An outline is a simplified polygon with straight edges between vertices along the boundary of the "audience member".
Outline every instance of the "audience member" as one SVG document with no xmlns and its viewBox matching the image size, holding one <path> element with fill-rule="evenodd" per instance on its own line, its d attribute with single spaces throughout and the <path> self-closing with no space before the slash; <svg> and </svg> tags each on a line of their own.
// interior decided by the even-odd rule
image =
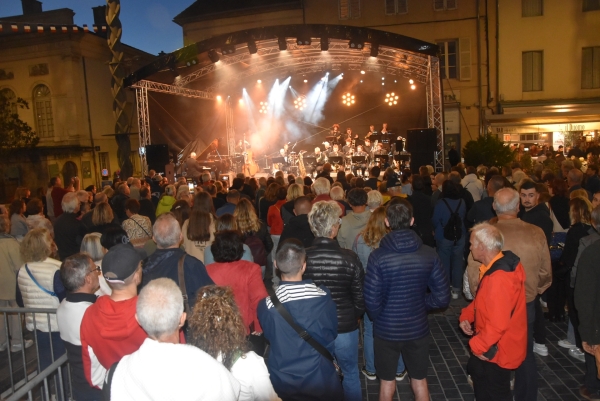
<svg viewBox="0 0 600 401">
<path fill-rule="evenodd" d="M 171 211 L 173 206 L 176 201 L 175 194 L 176 196 L 176 190 L 174 185 L 167 185 L 164 190 L 164 192 L 161 196 L 156 207 L 155 212 L 156 218 L 163 214 Z"/>
<path fill-rule="evenodd" d="M 190 214 L 190 218 L 185 221 L 182 226 L 183 240 L 183 246 L 186 253 L 204 262 L 205 249 L 211 245 L 214 240 L 215 226 L 215 220 L 216 220 L 212 198 L 207 192 L 201 192 L 195 195 L 194 205 Z"/>
<path fill-rule="evenodd" d="M 18 241 L 22 241 L 23 237 L 26 235 L 29 230 L 26 219 L 24 215 L 26 208 L 26 204 L 20 199 L 16 199 L 11 203 L 10 208 L 10 235 L 14 236 Z"/>
<path fill-rule="evenodd" d="M 226 213 L 230 214 L 234 214 L 236 206 L 240 201 L 241 196 L 239 191 L 233 189 L 228 192 L 226 198 L 226 204 L 216 210 L 217 217 L 219 217 Z"/>
<path fill-rule="evenodd" d="M 348 203 L 353 210 L 341 219 L 341 224 L 337 236 L 337 240 L 341 248 L 351 249 L 359 233 L 364 229 L 371 214 L 367 208 L 367 204 L 368 196 L 364 189 L 358 188 L 353 188 L 348 193 Z"/>
<path fill-rule="evenodd" d="M 279 244 L 290 238 L 298 239 L 303 245 L 306 248 L 310 247 L 315 237 L 310 227 L 308 220 L 308 214 L 312 207 L 311 200 L 306 196 L 302 196 L 295 199 L 293 211 L 294 215 L 285 226 L 279 240 Z M 281 247 L 279 245 L 277 250 Z"/>
<path fill-rule="evenodd" d="M 49 231 L 51 236 L 54 238 L 54 229 L 52 224 L 50 220 L 44 216 L 44 206 L 42 200 L 38 199 L 31 199 L 27 204 L 26 210 L 27 214 L 26 223 L 29 230 L 36 228 L 43 228 Z"/>
<path fill-rule="evenodd" d="M 61 205 L 63 213 L 59 214 L 54 224 L 55 243 L 58 248 L 58 253 L 61 260 L 65 260 L 66 258 L 79 252 L 82 237 L 81 232 L 81 223 L 77 216 L 80 205 L 75 193 L 69 192 L 63 196 Z"/>
<path fill-rule="evenodd" d="M 149 218 L 139 214 L 140 208 L 140 204 L 138 200 L 131 198 L 125 202 L 125 212 L 128 218 L 122 222 L 122 228 L 126 231 L 131 243 L 134 247 L 140 248 L 144 246 L 146 242 L 152 238 L 152 224 Z"/>
<path fill-rule="evenodd" d="M 149 218 L 152 224 L 154 224 L 156 217 L 156 208 L 154 204 L 151 199 L 151 194 L 150 190 L 146 185 L 139 190 L 140 196 L 140 209 L 139 214 Z"/>
<path fill-rule="evenodd" d="M 54 177 L 49 181 L 52 186 L 51 197 L 54 215 L 55 218 L 58 218 L 63 212 L 62 206 L 62 202 L 63 198 L 67 193 L 76 191 L 80 189 L 80 182 L 78 177 L 75 177 L 70 180 L 69 185 L 65 186 L 65 188 L 61 188 L 62 182 L 60 177 Z"/>
</svg>

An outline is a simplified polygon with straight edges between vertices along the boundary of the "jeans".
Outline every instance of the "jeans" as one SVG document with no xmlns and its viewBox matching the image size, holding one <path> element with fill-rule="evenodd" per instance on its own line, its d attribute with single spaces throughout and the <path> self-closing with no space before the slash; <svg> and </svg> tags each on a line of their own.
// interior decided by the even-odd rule
<svg viewBox="0 0 600 401">
<path fill-rule="evenodd" d="M 335 341 L 335 356 L 340 367 L 344 375 L 344 379 L 342 383 L 344 392 L 344 401 L 362 401 L 362 393 L 359 375 L 358 364 L 358 342 L 359 330 L 357 329 L 351 332 L 339 334 Z"/>
<path fill-rule="evenodd" d="M 376 373 L 374 361 L 373 323 L 365 312 L 363 323 L 364 333 L 363 343 L 363 347 L 365 364 L 365 369 L 370 373 Z M 402 373 L 405 369 L 405 364 L 401 355 L 398 362 L 397 374 Z"/>
<path fill-rule="evenodd" d="M 535 303 L 540 301 L 536 298 L 535 300 L 526 304 L 527 314 L 527 321 L 528 325 L 527 330 L 527 351 L 525 360 L 515 372 L 514 395 L 514 401 L 527 401 L 536 400 L 538 387 L 537 382 L 537 368 L 535 358 L 533 351 L 533 335 L 536 311 Z"/>
<path fill-rule="evenodd" d="M 460 292 L 462 288 L 462 280 L 465 266 L 463 253 L 465 244 L 465 240 L 464 236 L 455 244 L 451 241 L 444 238 L 437 241 L 437 252 L 441 260 L 443 266 L 447 273 L 451 283 L 453 290 Z"/>
<path fill-rule="evenodd" d="M 271 235 L 271 237 L 273 244 L 273 248 L 271 252 L 272 261 L 273 260 L 275 260 L 275 256 L 277 251 L 278 243 L 279 243 L 280 235 Z M 278 285 L 280 281 L 280 279 L 277 275 L 275 266 L 273 264 L 272 278 L 272 282 L 274 285 Z"/>
<path fill-rule="evenodd" d="M 511 370 L 505 369 L 494 363 L 482 360 L 471 354 L 467 367 L 467 371 L 472 377 L 475 396 L 476 400 L 505 401 L 512 401 L 512 396 L 510 388 Z"/>
</svg>

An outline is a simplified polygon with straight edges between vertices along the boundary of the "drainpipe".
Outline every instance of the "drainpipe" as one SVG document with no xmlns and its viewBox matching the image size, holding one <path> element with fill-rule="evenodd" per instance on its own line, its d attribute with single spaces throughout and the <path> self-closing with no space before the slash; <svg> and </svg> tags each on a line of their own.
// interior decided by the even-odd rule
<svg viewBox="0 0 600 401">
<path fill-rule="evenodd" d="M 496 102 L 497 114 L 500 114 L 501 110 L 500 101 L 500 93 L 499 86 L 500 82 L 499 63 L 499 4 L 500 0 L 496 0 L 496 64 Z"/>
<path fill-rule="evenodd" d="M 483 135 L 482 122 L 483 124 L 482 114 L 483 110 L 482 89 L 481 62 L 481 54 L 480 19 L 480 0 L 476 0 L 476 16 L 477 18 L 476 23 L 477 45 L 477 69 L 478 91 L 478 112 L 479 118 L 478 122 L 479 128 L 479 136 Z"/>
<path fill-rule="evenodd" d="M 99 172 L 97 166 L 97 161 L 95 145 L 92 131 L 91 116 L 90 109 L 89 96 L 86 67 L 85 58 L 86 57 L 82 57 L 83 72 L 85 92 L 86 98 L 86 105 L 87 109 L 88 121 L 89 134 L 91 143 L 93 159 L 94 174 L 95 176 L 96 188 L 100 189 Z"/>
</svg>

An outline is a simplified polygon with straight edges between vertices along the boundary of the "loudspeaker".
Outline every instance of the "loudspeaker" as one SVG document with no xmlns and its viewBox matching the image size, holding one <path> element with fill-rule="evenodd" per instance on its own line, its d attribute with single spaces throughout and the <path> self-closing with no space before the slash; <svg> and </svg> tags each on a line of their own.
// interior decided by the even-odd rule
<svg viewBox="0 0 600 401">
<path fill-rule="evenodd" d="M 169 156 L 168 145 L 162 144 L 157 145 L 147 145 L 145 149 L 146 149 L 146 158 L 149 170 L 154 170 L 158 173 L 165 173 L 165 167 L 169 162 Z"/>
<path fill-rule="evenodd" d="M 427 165 L 435 166 L 435 157 L 433 151 L 427 152 L 420 151 L 411 153 L 410 168 L 414 175 L 419 173 L 419 167 Z"/>
<path fill-rule="evenodd" d="M 422 129 L 411 129 L 407 130 L 406 139 L 406 150 L 414 155 L 417 152 L 428 152 L 432 154 L 437 150 L 437 130 L 434 128 L 426 128 Z"/>
</svg>

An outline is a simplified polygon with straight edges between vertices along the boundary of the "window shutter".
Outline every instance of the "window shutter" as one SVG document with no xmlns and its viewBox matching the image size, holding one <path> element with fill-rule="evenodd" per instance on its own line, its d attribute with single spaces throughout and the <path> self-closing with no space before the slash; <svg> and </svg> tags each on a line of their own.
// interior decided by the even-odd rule
<svg viewBox="0 0 600 401">
<path fill-rule="evenodd" d="M 584 12 L 596 10 L 600 10 L 600 0 L 584 0 L 583 3 L 583 9 L 582 11 Z"/>
<path fill-rule="evenodd" d="M 444 9 L 444 0 L 433 0 L 434 10 L 439 11 L 443 11 Z"/>
<path fill-rule="evenodd" d="M 600 88 L 600 47 L 594 47 L 593 50 L 593 83 L 592 81 L 593 88 Z"/>
<path fill-rule="evenodd" d="M 589 89 L 593 88 L 593 48 L 589 47 L 587 48 L 583 48 L 582 55 L 582 89 Z"/>
<path fill-rule="evenodd" d="M 543 91 L 543 52 L 539 51 L 535 51 L 537 52 L 533 52 L 533 58 L 532 62 L 533 70 L 532 78 L 533 84 L 533 91 Z"/>
<path fill-rule="evenodd" d="M 459 38 L 459 56 L 460 70 L 459 79 L 462 81 L 466 81 L 471 80 L 471 71 L 472 67 L 471 58 L 471 45 L 470 38 Z"/>
<path fill-rule="evenodd" d="M 408 0 L 397 0 L 398 5 L 397 8 L 397 13 L 400 14 L 404 14 L 408 13 Z"/>
<path fill-rule="evenodd" d="M 457 1 L 459 0 L 446 0 L 446 9 L 448 10 L 452 10 L 457 8 Z"/>
<path fill-rule="evenodd" d="M 339 2 L 339 19 L 341 20 L 345 20 L 349 18 L 350 11 L 349 8 L 349 1 L 351 0 L 338 0 Z"/>
<path fill-rule="evenodd" d="M 357 19 L 361 17 L 361 1 L 359 0 L 350 0 L 350 17 L 353 19 Z"/>
<path fill-rule="evenodd" d="M 522 17 L 526 17 L 541 16 L 543 15 L 543 0 L 522 0 Z"/>
<path fill-rule="evenodd" d="M 385 14 L 390 15 L 395 14 L 396 12 L 396 0 L 384 0 L 385 2 Z"/>
</svg>

